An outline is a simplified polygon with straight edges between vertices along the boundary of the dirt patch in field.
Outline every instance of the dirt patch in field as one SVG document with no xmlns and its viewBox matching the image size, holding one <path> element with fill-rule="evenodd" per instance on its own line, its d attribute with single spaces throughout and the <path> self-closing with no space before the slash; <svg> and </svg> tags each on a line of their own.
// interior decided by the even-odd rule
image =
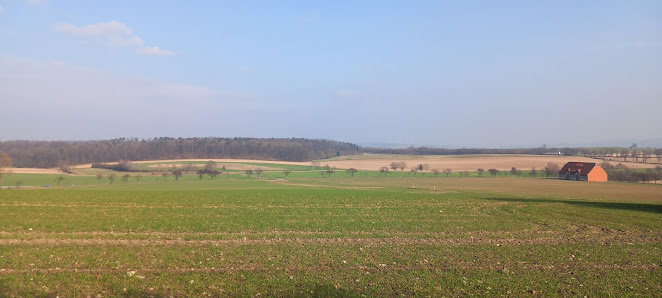
<svg viewBox="0 0 662 298">
<path fill-rule="evenodd" d="M 58 169 L 52 168 L 47 169 L 39 168 L 9 168 L 9 172 L 15 174 L 63 174 Z"/>
<path fill-rule="evenodd" d="M 487 169 L 491 168 L 495 168 L 499 170 L 509 170 L 513 167 L 522 170 L 527 170 L 532 168 L 543 169 L 549 162 L 553 162 L 561 166 L 570 161 L 600 163 L 604 161 L 583 157 L 561 156 L 535 155 L 516 155 L 496 154 L 494 155 L 454 155 L 432 156 L 418 156 L 414 159 L 410 156 L 403 156 L 401 159 L 396 156 L 387 156 L 390 158 L 382 159 L 377 156 L 373 159 L 357 159 L 322 161 L 322 165 L 328 164 L 340 168 L 355 168 L 361 170 L 370 170 L 375 171 L 384 166 L 388 166 L 392 162 L 396 162 L 403 161 L 407 163 L 407 167 L 406 171 L 419 164 L 429 164 L 430 169 L 436 169 L 441 170 L 451 168 L 454 172 L 461 171 L 474 171 L 479 168 Z M 622 163 L 631 168 L 654 168 L 656 164 L 627 163 Z M 612 162 L 613 165 L 619 162 Z"/>
<path fill-rule="evenodd" d="M 251 169 L 256 170 L 261 169 L 259 170 L 272 171 L 283 170 L 282 168 L 274 167 L 262 166 L 242 164 L 230 163 L 217 163 L 217 168 L 222 168 L 224 165 L 226 169 L 231 170 L 237 170 L 242 171 Z M 160 167 L 163 169 L 167 169 L 173 167 L 173 166 L 178 167 L 182 167 L 186 165 L 185 163 L 179 164 L 174 164 L 170 163 L 168 164 L 159 164 L 149 165 L 148 168 L 152 169 L 156 169 Z M 202 168 L 205 166 L 202 164 L 193 164 L 194 167 Z M 257 162 L 256 160 L 252 162 Z"/>
<path fill-rule="evenodd" d="M 373 155 L 356 157 L 351 156 L 344 159 L 320 160 L 321 167 L 327 164 L 342 169 L 355 168 L 361 170 L 368 170 L 375 171 L 384 166 L 388 166 L 392 162 L 405 161 L 408 169 L 419 164 L 429 164 L 431 169 L 441 170 L 451 168 L 454 172 L 461 171 L 474 171 L 479 168 L 487 169 L 494 168 L 501 170 L 510 170 L 513 166 L 523 171 L 533 168 L 542 169 L 551 161 L 561 166 L 570 161 L 600 163 L 604 161 L 585 157 L 538 155 L 488 154 L 480 155 L 442 155 L 436 156 L 424 155 L 420 156 L 402 155 Z M 172 159 L 166 160 L 132 161 L 137 164 L 163 162 L 162 166 L 171 167 L 173 162 L 182 162 L 178 166 L 184 165 L 186 161 L 207 161 L 211 160 L 217 162 L 219 167 L 225 165 L 227 169 L 240 170 L 254 169 L 273 170 L 283 170 L 276 167 L 246 165 L 229 163 L 256 163 L 310 166 L 311 162 L 294 162 L 244 159 Z M 630 168 L 654 168 L 658 164 L 647 164 L 627 162 L 621 162 Z M 55 169 L 25 169 L 26 173 L 36 173 L 40 171 L 56 171 L 53 173 L 60 173 Z M 90 168 L 91 164 L 74 165 L 73 168 Z M 150 165 L 149 168 L 156 168 L 158 165 Z M 620 161 L 610 161 L 615 165 Z"/>
<path fill-rule="evenodd" d="M 172 159 L 168 160 L 157 160 L 135 161 L 130 161 L 135 164 L 154 163 L 164 163 L 165 166 L 172 166 L 172 162 L 183 162 L 176 165 L 181 166 L 185 164 L 185 162 L 199 162 L 212 161 L 217 162 L 219 167 L 225 165 L 229 169 L 230 164 L 223 164 L 226 163 L 252 163 L 275 164 L 296 165 L 300 165 L 309 166 L 311 162 L 296 162 L 280 161 L 262 160 L 240 159 Z M 80 165 L 72 166 L 72 168 L 91 168 L 92 164 L 82 164 Z M 251 169 L 255 169 L 260 168 L 259 166 L 243 165 L 232 164 L 233 167 L 238 166 L 245 166 Z M 156 165 L 151 165 L 148 167 L 156 167 Z M 205 166 L 200 164 L 196 166 Z M 281 170 L 277 168 L 273 168 L 276 170 Z M 269 167 L 264 167 L 265 169 Z"/>
</svg>

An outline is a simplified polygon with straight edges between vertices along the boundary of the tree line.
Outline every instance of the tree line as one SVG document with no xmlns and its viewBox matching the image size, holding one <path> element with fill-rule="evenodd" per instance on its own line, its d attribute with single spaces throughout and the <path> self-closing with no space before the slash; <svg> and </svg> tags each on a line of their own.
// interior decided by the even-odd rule
<svg viewBox="0 0 662 298">
<path fill-rule="evenodd" d="M 634 170 L 629 168 L 621 163 L 614 165 L 607 161 L 600 163 L 601 167 L 607 172 L 609 181 L 630 182 L 640 182 L 644 183 L 652 181 L 656 183 L 658 180 L 662 180 L 662 166 L 658 166 L 654 169 L 644 169 Z"/>
<path fill-rule="evenodd" d="M 59 167 L 70 164 L 100 163 L 115 162 L 122 160 L 130 160 L 134 161 L 168 159 L 207 158 L 237 158 L 271 160 L 288 161 L 307 161 L 360 153 L 360 147 L 354 144 L 336 141 L 296 138 L 289 139 L 281 138 L 217 138 L 213 137 L 199 138 L 173 138 L 164 137 L 149 139 L 123 138 L 109 140 L 89 141 L 6 141 L 0 142 L 0 152 L 6 152 L 13 162 L 14 167 L 31 167 L 44 168 Z"/>
<path fill-rule="evenodd" d="M 549 148 L 544 145 L 538 148 L 500 149 L 474 148 L 462 148 L 456 149 L 421 147 L 389 148 L 361 147 L 351 143 L 315 139 L 295 138 L 225 138 L 210 137 L 200 138 L 176 138 L 163 137 L 146 139 L 124 138 L 90 141 L 0 141 L 0 152 L 6 152 L 16 167 L 32 167 L 45 168 L 60 167 L 72 164 L 99 163 L 117 162 L 121 160 L 152 160 L 198 158 L 238 158 L 287 161 L 307 161 L 323 159 L 344 155 L 351 155 L 363 153 L 386 154 L 430 155 L 499 154 L 521 154 L 583 156 L 614 161 L 653 163 L 662 164 L 662 148 L 638 148 L 634 143 L 630 148 L 612 147 L 586 148 Z M 398 166 L 397 169 L 405 170 Z"/>
<path fill-rule="evenodd" d="M 429 164 L 417 164 L 408 169 L 415 177 L 418 172 L 432 172 L 436 177 L 443 172 L 447 177 L 454 172 L 450 167 L 442 170 L 431 168 Z M 482 168 L 478 168 L 476 172 L 481 178 L 485 172 L 489 173 L 493 178 L 500 174 L 506 177 L 510 175 L 521 177 L 524 172 L 513 166 L 510 171 L 502 171 L 495 168 L 491 168 L 486 170 Z M 402 173 L 407 167 L 407 163 L 403 161 L 393 161 L 388 166 L 384 166 L 379 169 L 380 173 L 386 176 L 391 170 L 395 171 L 400 170 Z M 546 175 L 547 178 L 552 177 L 557 177 L 561 168 L 557 163 L 549 162 L 544 168 L 540 170 L 541 174 Z M 533 168 L 529 170 L 529 175 L 535 179 L 539 172 L 534 166 Z M 460 171 L 456 173 L 462 176 L 468 176 L 470 175 L 469 171 Z"/>
<path fill-rule="evenodd" d="M 662 164 L 662 148 L 639 148 L 634 144 L 628 148 L 617 147 L 575 148 L 566 147 L 560 148 L 549 148 L 545 146 L 537 148 L 494 149 L 480 148 L 467 148 L 451 149 L 443 148 L 415 147 L 411 146 L 407 148 L 361 148 L 361 152 L 377 154 L 397 154 L 420 155 L 457 155 L 480 154 L 521 154 L 544 155 L 581 156 L 606 160 L 631 162 L 646 163 L 653 163 Z"/>
</svg>

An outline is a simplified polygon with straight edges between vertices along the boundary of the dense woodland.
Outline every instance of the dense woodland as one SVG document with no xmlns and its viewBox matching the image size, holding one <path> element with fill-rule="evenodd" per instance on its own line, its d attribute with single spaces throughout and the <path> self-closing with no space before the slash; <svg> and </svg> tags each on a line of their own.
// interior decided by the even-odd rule
<svg viewBox="0 0 662 298">
<path fill-rule="evenodd" d="M 531 154 L 585 156 L 611 161 L 637 162 L 662 164 L 662 148 L 638 148 L 634 143 L 630 148 L 612 147 L 582 148 L 548 148 L 544 145 L 538 148 L 500 149 L 465 148 L 455 149 L 420 147 L 396 148 L 378 148 L 362 147 L 349 143 L 326 140 L 295 138 L 218 138 L 214 137 L 198 138 L 175 138 L 164 137 L 149 139 L 123 138 L 109 140 L 87 141 L 8 141 L 0 142 L 0 152 L 7 152 L 15 167 L 36 167 L 45 168 L 88 163 L 117 162 L 121 160 L 137 161 L 142 160 L 181 159 L 190 158 L 238 158 L 287 161 L 308 161 L 355 154 L 366 153 L 428 155 L 497 154 Z"/>
<path fill-rule="evenodd" d="M 151 139 L 129 139 L 125 138 L 96 141 L 8 141 L 0 142 L 0 152 L 6 152 L 12 160 L 15 167 L 34 167 L 45 168 L 56 167 L 66 164 L 81 164 L 99 162 L 116 162 L 122 160 L 149 160 L 195 158 L 238 158 L 289 161 L 306 161 L 329 158 L 342 155 L 356 154 L 360 152 L 360 147 L 353 144 L 326 140 L 261 138 L 170 138 L 164 137 Z"/>
</svg>

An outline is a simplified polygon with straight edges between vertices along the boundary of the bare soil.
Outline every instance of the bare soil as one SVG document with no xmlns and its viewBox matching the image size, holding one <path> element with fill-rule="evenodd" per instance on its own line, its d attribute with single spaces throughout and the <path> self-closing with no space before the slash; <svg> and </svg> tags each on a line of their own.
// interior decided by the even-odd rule
<svg viewBox="0 0 662 298">
<path fill-rule="evenodd" d="M 570 161 L 600 163 L 604 160 L 582 157 L 539 155 L 523 155 L 501 154 L 420 156 L 402 155 L 381 155 L 375 154 L 343 157 L 339 159 L 321 160 L 319 164 L 323 166 L 327 164 L 342 169 L 355 168 L 359 170 L 369 170 L 374 171 L 393 162 L 403 161 L 407 163 L 408 168 L 421 164 L 429 164 L 431 169 L 450 169 L 455 172 L 462 171 L 474 171 L 479 168 L 487 169 L 494 168 L 501 170 L 510 170 L 513 166 L 524 171 L 532 168 L 543 169 L 550 161 L 561 166 Z M 240 170 L 254 169 L 271 170 L 282 170 L 276 167 L 259 166 L 236 164 L 223 164 L 227 163 L 256 163 L 296 165 L 309 166 L 311 162 L 295 162 L 241 159 L 184 159 L 188 161 L 215 161 L 221 166 L 225 165 L 227 169 Z M 53 174 L 60 174 L 57 169 L 13 168 L 13 173 Z M 630 168 L 655 168 L 658 164 L 648 164 L 628 162 L 620 162 Z M 139 164 L 146 163 L 171 162 L 184 161 L 175 159 L 169 160 L 134 161 Z M 91 168 L 91 164 L 82 164 L 71 167 L 79 169 Z M 615 165 L 620 161 L 610 161 Z M 165 164 L 162 166 L 172 166 L 172 164 Z M 152 169 L 158 165 L 150 165 Z"/>
<path fill-rule="evenodd" d="M 243 164 L 229 163 L 221 163 L 217 162 L 217 167 L 221 167 L 225 166 L 226 169 L 233 170 L 240 170 L 240 171 L 252 169 L 253 170 L 262 169 L 260 170 L 270 171 L 283 170 L 282 168 L 274 167 L 260 166 Z M 166 169 L 174 166 L 178 167 L 182 167 L 187 165 L 183 163 L 179 164 L 174 164 L 170 163 L 168 164 L 159 164 L 149 165 L 148 168 L 153 169 L 157 169 L 159 166 Z M 201 168 L 205 166 L 204 165 L 199 164 L 195 165 Z M 263 162 L 261 161 L 250 161 L 253 162 Z"/>
<path fill-rule="evenodd" d="M 9 172 L 15 174 L 63 174 L 58 169 L 54 168 L 45 169 L 41 168 L 11 168 L 10 167 Z"/>
<path fill-rule="evenodd" d="M 479 168 L 487 169 L 491 168 L 495 168 L 499 170 L 509 170 L 513 167 L 522 170 L 527 170 L 532 168 L 543 169 L 550 161 L 561 166 L 570 161 L 579 162 L 587 162 L 600 163 L 604 160 L 593 159 L 584 157 L 537 155 L 523 155 L 495 154 L 493 155 L 453 155 L 431 156 L 403 156 L 399 158 L 396 156 L 390 155 L 383 159 L 379 155 L 375 155 L 375 158 L 365 159 L 354 159 L 321 161 L 322 165 L 326 164 L 340 168 L 355 168 L 361 170 L 379 170 L 382 166 L 387 166 L 392 162 L 403 161 L 407 163 L 408 168 L 421 164 L 429 164 L 431 169 L 450 169 L 455 172 L 460 171 L 474 171 Z M 640 163 L 622 162 L 630 168 L 654 168 L 657 164 L 644 164 Z M 619 162 L 612 162 L 613 165 Z"/>
</svg>

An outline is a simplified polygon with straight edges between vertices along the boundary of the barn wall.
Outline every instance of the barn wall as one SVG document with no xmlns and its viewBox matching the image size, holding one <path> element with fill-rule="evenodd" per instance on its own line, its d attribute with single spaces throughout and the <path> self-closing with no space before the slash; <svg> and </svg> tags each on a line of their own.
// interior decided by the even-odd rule
<svg viewBox="0 0 662 298">
<path fill-rule="evenodd" d="M 589 172 L 588 177 L 588 181 L 606 182 L 608 178 L 607 174 L 604 170 L 604 169 L 597 165 Z"/>
</svg>

